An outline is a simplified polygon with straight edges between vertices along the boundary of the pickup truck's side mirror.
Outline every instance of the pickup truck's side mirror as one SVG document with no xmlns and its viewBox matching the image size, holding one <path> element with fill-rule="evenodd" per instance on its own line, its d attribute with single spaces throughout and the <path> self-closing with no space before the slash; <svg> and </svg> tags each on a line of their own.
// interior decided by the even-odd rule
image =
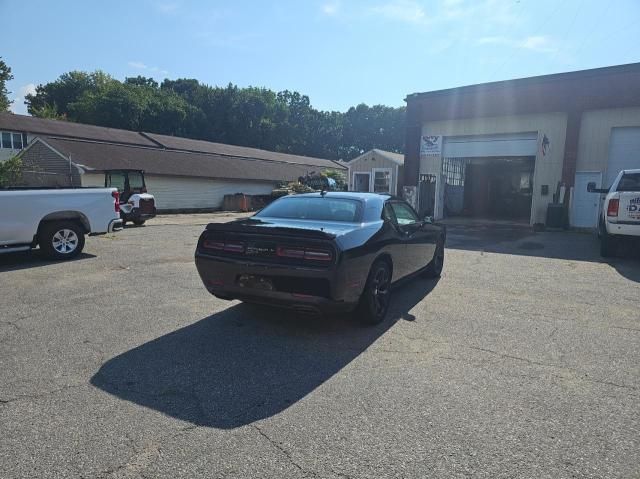
<svg viewBox="0 0 640 479">
<path fill-rule="evenodd" d="M 596 183 L 594 182 L 589 182 L 587 185 L 587 191 L 590 192 L 594 192 L 596 188 Z"/>
</svg>

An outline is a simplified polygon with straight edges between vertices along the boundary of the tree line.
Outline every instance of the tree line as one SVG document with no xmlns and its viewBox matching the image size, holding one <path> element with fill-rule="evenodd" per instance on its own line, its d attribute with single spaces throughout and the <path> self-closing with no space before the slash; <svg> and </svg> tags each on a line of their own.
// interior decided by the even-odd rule
<svg viewBox="0 0 640 479">
<path fill-rule="evenodd" d="M 63 74 L 55 81 L 39 85 L 34 94 L 27 95 L 25 102 L 31 115 L 39 117 L 60 119 L 109 127 L 179 136 L 295 154 L 325 158 L 349 160 L 370 149 L 375 148 L 396 152 L 403 152 L 405 107 L 396 108 L 380 105 L 369 106 L 362 104 L 349 108 L 346 112 L 324 111 L 313 108 L 308 96 L 292 91 L 275 92 L 266 88 L 252 87 L 242 88 L 232 84 L 223 87 L 206 85 L 195 79 L 166 79 L 160 83 L 151 78 L 139 76 L 120 81 L 101 71 L 90 72 L 73 71 Z"/>
</svg>

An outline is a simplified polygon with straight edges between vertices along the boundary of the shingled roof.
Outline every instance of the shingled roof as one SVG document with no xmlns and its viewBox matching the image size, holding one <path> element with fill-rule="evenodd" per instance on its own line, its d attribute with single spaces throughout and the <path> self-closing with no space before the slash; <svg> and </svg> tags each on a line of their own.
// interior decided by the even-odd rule
<svg viewBox="0 0 640 479">
<path fill-rule="evenodd" d="M 332 160 L 283 153 L 172 136 L 102 127 L 57 120 L 50 120 L 8 113 L 0 113 L 0 129 L 24 132 L 43 138 L 50 144 L 59 144 L 82 152 L 88 165 L 93 164 L 95 169 L 110 169 L 115 160 L 110 160 L 105 152 L 119 152 L 119 158 L 126 158 L 131 168 L 139 168 L 151 173 L 161 169 L 166 172 L 170 158 L 180 159 L 187 157 L 183 155 L 201 153 L 198 157 L 199 161 L 220 160 L 225 157 L 237 160 L 265 160 L 261 163 L 241 163 L 223 171 L 235 171 L 236 167 L 245 170 L 243 175 L 234 174 L 233 178 L 248 178 L 254 176 L 273 176 L 270 172 L 248 171 L 249 168 L 273 168 L 274 172 L 285 173 L 286 168 L 269 163 L 299 165 L 291 171 L 298 172 L 294 176 L 287 174 L 283 179 L 293 179 L 309 171 L 324 169 L 345 169 L 344 165 Z M 197 167 L 188 162 L 174 165 L 172 174 L 186 176 L 203 176 L 199 171 L 210 172 L 205 176 L 223 178 L 230 177 L 220 174 L 211 176 L 210 164 Z M 151 164 L 153 157 L 166 163 L 162 166 Z M 125 150 L 124 147 L 149 147 L 151 151 L 137 149 Z M 95 159 L 89 159 L 89 151 L 95 149 Z M 98 157 L 105 163 L 101 166 L 97 164 Z M 192 165 L 196 170 L 188 170 L 187 164 Z M 139 166 L 143 161 L 146 166 Z M 175 153 L 173 156 L 166 153 Z"/>
<path fill-rule="evenodd" d="M 70 158 L 73 163 L 88 171 L 102 171 L 110 169 L 142 169 L 148 174 L 174 176 L 261 181 L 291 181 L 310 172 L 320 170 L 312 165 L 294 164 L 286 162 L 236 157 L 206 153 L 170 150 L 140 146 L 125 145 L 77 139 L 44 136 L 38 138 L 66 158 Z"/>
<path fill-rule="evenodd" d="M 44 135 L 79 138 L 126 144 L 130 144 L 152 146 L 158 146 L 153 141 L 134 131 L 110 128 L 67 121 L 45 119 L 28 116 L 9 113 L 0 113 L 0 130 L 7 130 L 19 132 L 26 132 L 34 135 Z"/>
</svg>

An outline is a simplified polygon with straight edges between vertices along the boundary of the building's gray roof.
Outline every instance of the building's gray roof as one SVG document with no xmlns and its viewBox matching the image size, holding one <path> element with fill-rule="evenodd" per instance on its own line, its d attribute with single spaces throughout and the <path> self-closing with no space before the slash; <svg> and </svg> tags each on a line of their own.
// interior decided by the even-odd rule
<svg viewBox="0 0 640 479">
<path fill-rule="evenodd" d="M 320 170 L 313 166 L 268 160 L 241 158 L 214 154 L 161 149 L 139 146 L 125 145 L 59 137 L 38 137 L 65 157 L 70 158 L 73 163 L 87 170 L 103 171 L 109 169 L 142 169 L 148 174 L 176 176 L 260 181 L 291 181 L 312 171 Z"/>
<path fill-rule="evenodd" d="M 124 130 L 58 120 L 45 119 L 28 116 L 9 113 L 0 113 L 0 130 L 7 130 L 30 133 L 34 135 L 45 135 L 71 137 L 89 139 L 109 142 L 150 146 L 157 146 L 153 141 L 134 131 Z"/>
<path fill-rule="evenodd" d="M 0 129 L 5 130 L 25 132 L 40 138 L 67 157 L 71 154 L 73 162 L 95 170 L 126 168 L 142 169 L 151 174 L 219 178 L 262 180 L 292 180 L 311 172 L 329 169 L 347 169 L 343 164 L 330 160 L 282 153 L 192 139 L 94 126 L 64 121 L 43 119 L 8 113 L 0 113 Z"/>
<path fill-rule="evenodd" d="M 149 133 L 145 133 L 146 136 L 162 145 L 168 149 L 210 153 L 222 155 L 256 159 L 260 159 L 316 166 L 326 168 L 338 167 L 338 163 L 330 160 L 304 156 L 275 152 L 253 148 L 211 142 L 207 141 L 190 139 L 186 138 Z"/>
</svg>

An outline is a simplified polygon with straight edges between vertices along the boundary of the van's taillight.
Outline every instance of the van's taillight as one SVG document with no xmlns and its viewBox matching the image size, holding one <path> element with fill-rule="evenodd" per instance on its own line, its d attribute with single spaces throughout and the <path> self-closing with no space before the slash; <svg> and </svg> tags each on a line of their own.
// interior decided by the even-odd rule
<svg viewBox="0 0 640 479">
<path fill-rule="evenodd" d="M 114 198 L 115 202 L 114 204 L 115 212 L 118 213 L 120 212 L 119 191 L 112 191 L 112 197 Z"/>
<path fill-rule="evenodd" d="M 282 257 L 315 261 L 331 261 L 333 257 L 332 253 L 328 250 L 308 248 L 289 247 L 285 246 L 278 246 L 276 252 L 277 256 Z"/>
<path fill-rule="evenodd" d="M 619 206 L 619 199 L 610 199 L 608 203 L 607 210 L 607 216 L 616 217 L 618 216 Z"/>
<path fill-rule="evenodd" d="M 227 242 L 212 240 L 204 240 L 202 245 L 204 249 L 208 249 L 236 253 L 244 253 L 245 249 L 244 244 L 242 243 Z"/>
</svg>

